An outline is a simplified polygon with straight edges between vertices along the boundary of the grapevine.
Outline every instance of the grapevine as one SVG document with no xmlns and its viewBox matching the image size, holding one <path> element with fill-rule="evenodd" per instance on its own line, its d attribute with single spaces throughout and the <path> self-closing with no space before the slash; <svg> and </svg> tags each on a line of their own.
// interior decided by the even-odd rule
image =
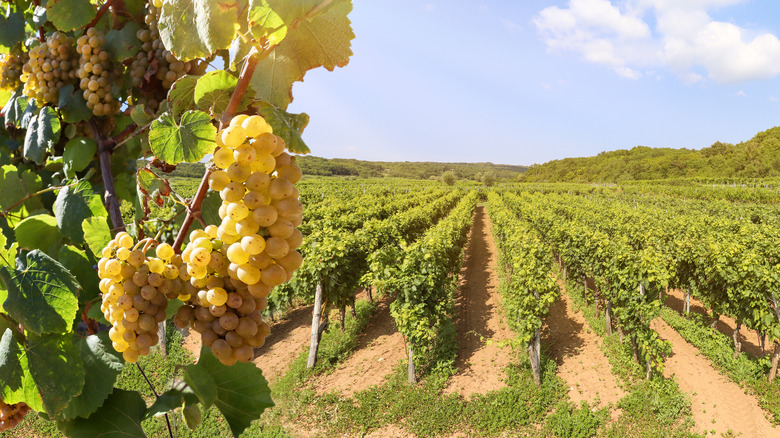
<svg viewBox="0 0 780 438">
<path fill-rule="evenodd" d="M 294 155 L 310 152 L 302 136 L 309 116 L 287 112 L 293 84 L 314 68 L 334 69 L 349 63 L 351 0 L 267 3 L 206 0 L 192 10 L 193 3 L 177 0 L 143 2 L 66 0 L 43 2 L 8 2 L 2 13 L 4 25 L 0 61 L 0 95 L 4 128 L 0 140 L 3 176 L 0 180 L 0 272 L 5 298 L 0 304 L 0 338 L 8 353 L 0 367 L 2 375 L 19 377 L 0 381 L 2 430 L 13 428 L 29 409 L 49 420 L 68 436 L 125 434 L 142 437 L 144 418 L 180 410 L 195 428 L 202 407 L 218 406 L 236 437 L 272 403 L 269 385 L 251 359 L 270 331 L 263 314 L 276 287 L 291 280 L 301 263 L 303 209 L 296 186 L 302 176 Z M 153 388 L 157 403 L 148 406 L 138 389 L 119 389 L 119 372 L 130 363 L 143 374 L 144 358 L 163 342 L 160 327 L 171 316 L 174 323 L 202 333 L 203 347 L 198 361 L 183 368 L 181 379 L 159 393 Z M 193 194 L 172 189 L 168 174 L 183 163 L 197 163 L 211 160 L 199 190 Z M 281 73 L 277 62 L 293 57 L 299 64 Z M 246 379 L 225 381 L 215 376 L 239 372 Z M 285 17 L 283 21 L 268 23 L 257 16 Z"/>
</svg>

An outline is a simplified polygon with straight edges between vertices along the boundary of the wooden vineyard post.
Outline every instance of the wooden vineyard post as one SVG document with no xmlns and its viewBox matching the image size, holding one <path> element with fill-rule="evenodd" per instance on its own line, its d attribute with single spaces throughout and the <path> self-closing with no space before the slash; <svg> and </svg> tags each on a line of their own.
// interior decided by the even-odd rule
<svg viewBox="0 0 780 438">
<path fill-rule="evenodd" d="M 687 316 L 690 312 L 690 302 L 691 296 L 690 291 L 690 287 L 686 287 L 685 298 L 685 305 L 684 310 L 685 308 L 685 313 Z"/>
<path fill-rule="evenodd" d="M 606 333 L 610 336 L 612 335 L 612 331 L 611 310 L 611 302 L 608 300 L 606 300 L 605 313 Z"/>
<path fill-rule="evenodd" d="M 537 329 L 534 334 L 533 338 L 529 342 L 528 348 L 529 350 L 529 356 L 534 377 L 537 386 L 541 386 L 540 354 L 540 331 L 541 330 Z M 534 291 L 534 297 L 538 300 L 540 297 L 538 291 Z"/>
<path fill-rule="evenodd" d="M 416 375 L 414 363 L 413 358 L 413 344 L 410 340 L 408 352 L 408 381 L 411 385 L 416 383 Z"/>
<path fill-rule="evenodd" d="M 318 346 L 321 334 L 320 327 L 321 314 L 322 310 L 323 294 L 322 284 L 318 283 L 316 287 L 314 308 L 313 309 L 313 314 L 309 354 L 307 364 L 307 368 L 312 368 L 315 366 Z"/>
<path fill-rule="evenodd" d="M 740 321 L 736 321 L 736 327 L 733 333 L 733 339 L 735 350 L 733 357 L 736 358 L 740 354 L 742 345 L 739 339 L 739 333 L 742 325 Z"/>
</svg>

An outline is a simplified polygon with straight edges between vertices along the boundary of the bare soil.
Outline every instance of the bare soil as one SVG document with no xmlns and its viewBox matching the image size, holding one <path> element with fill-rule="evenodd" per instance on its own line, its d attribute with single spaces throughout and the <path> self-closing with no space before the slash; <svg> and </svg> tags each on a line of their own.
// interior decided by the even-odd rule
<svg viewBox="0 0 780 438">
<path fill-rule="evenodd" d="M 756 331 L 750 330 L 743 326 L 740 330 L 739 339 L 742 345 L 742 351 L 750 354 L 756 357 L 763 357 L 759 335 Z M 684 291 L 676 289 L 670 289 L 667 294 L 665 304 L 682 315 L 684 311 Z M 715 329 L 731 338 L 736 328 L 736 322 L 734 319 L 720 314 Z M 706 309 L 705 305 L 700 301 L 691 297 L 690 311 L 701 315 L 710 316 Z M 771 348 L 771 344 L 765 343 L 767 347 Z"/>
<path fill-rule="evenodd" d="M 271 331 L 262 347 L 255 349 L 255 357 L 253 362 L 262 369 L 264 375 L 270 382 L 282 377 L 301 350 L 308 347 L 310 339 L 312 314 L 313 306 L 303 306 L 295 309 L 288 313 L 283 319 L 278 321 L 271 326 Z"/>
<path fill-rule="evenodd" d="M 611 365 L 600 347 L 601 340 L 588 326 L 583 315 L 573 310 L 571 299 L 563 290 L 561 296 L 553 303 L 542 333 L 542 345 L 547 346 L 547 353 L 557 364 L 556 374 L 566 382 L 570 399 L 577 406 L 583 400 L 601 407 L 616 403 L 627 394 L 618 384 L 617 380 L 611 372 Z"/>
<path fill-rule="evenodd" d="M 482 394 L 506 386 L 503 381 L 504 369 L 511 362 L 512 354 L 509 346 L 502 346 L 501 341 L 512 339 L 515 335 L 508 327 L 500 305 L 501 300 L 498 289 L 499 282 L 497 274 L 497 252 L 492 233 L 492 224 L 483 206 L 478 206 L 475 212 L 472 226 L 465 251 L 463 266 L 459 274 L 459 285 L 456 295 L 456 321 L 459 348 L 456 363 L 458 371 L 450 380 L 445 392 L 457 392 L 467 398 L 477 393 Z"/>
<path fill-rule="evenodd" d="M 739 436 L 748 437 L 780 437 L 780 428 L 773 427 L 754 398 L 748 395 L 735 383 L 720 374 L 707 359 L 703 357 L 697 349 L 686 341 L 673 329 L 658 317 L 651 325 L 661 338 L 671 342 L 673 352 L 666 361 L 664 375 L 668 378 L 675 377 L 682 391 L 690 395 L 692 401 L 693 419 L 699 432 L 716 430 L 716 437 L 731 430 Z"/>
<path fill-rule="evenodd" d="M 381 385 L 398 364 L 406 358 L 405 346 L 403 337 L 397 330 L 388 308 L 393 299 L 387 294 L 378 304 L 377 312 L 363 333 L 358 337 L 356 347 L 353 354 L 339 365 L 332 373 L 317 378 L 313 385 L 319 394 L 335 391 L 350 397 L 357 392 L 367 389 L 372 386 Z"/>
</svg>

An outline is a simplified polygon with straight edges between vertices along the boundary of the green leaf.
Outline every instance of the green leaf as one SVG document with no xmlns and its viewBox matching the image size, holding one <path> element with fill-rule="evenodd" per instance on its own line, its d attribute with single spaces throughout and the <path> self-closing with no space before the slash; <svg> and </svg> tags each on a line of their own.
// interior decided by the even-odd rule
<svg viewBox="0 0 780 438">
<path fill-rule="evenodd" d="M 83 91 L 76 87 L 72 84 L 68 84 L 60 89 L 59 94 L 58 105 L 64 122 L 73 124 L 90 119 L 93 115 L 92 111 L 88 108 L 83 96 Z"/>
<path fill-rule="evenodd" d="M 170 113 L 165 113 L 152 123 L 149 135 L 149 141 L 152 150 L 158 158 L 170 164 L 178 164 L 182 162 L 198 162 L 207 154 L 213 152 L 216 146 L 214 139 L 217 131 L 213 124 L 210 116 L 204 112 L 196 111 L 187 111 L 182 115 L 180 124 L 178 125 Z"/>
<path fill-rule="evenodd" d="M 80 287 L 75 278 L 58 262 L 39 250 L 35 250 L 26 254 L 26 258 L 18 257 L 16 268 L 0 267 L 0 275 L 8 291 L 8 297 L 4 305 L 5 310 L 28 331 L 36 334 L 69 332 L 78 310 L 78 291 Z"/>
<path fill-rule="evenodd" d="M 6 17 L 0 16 L 0 45 L 8 48 L 12 48 L 25 39 L 25 21 L 22 13 L 16 12 L 17 13 L 12 13 Z"/>
<path fill-rule="evenodd" d="M 194 93 L 196 85 L 198 82 L 198 76 L 186 75 L 177 80 L 172 86 L 168 94 L 168 101 L 174 117 L 178 117 L 185 111 L 195 109 L 194 100 Z"/>
<path fill-rule="evenodd" d="M 71 245 L 65 245 L 60 248 L 58 255 L 58 261 L 75 276 L 78 282 L 82 287 L 82 291 L 79 297 L 79 302 L 81 303 L 92 300 L 98 296 L 99 290 L 98 286 L 100 279 L 94 267 L 93 263 L 84 251 Z"/>
<path fill-rule="evenodd" d="M 259 418 L 265 409 L 274 406 L 270 396 L 270 388 L 260 369 L 252 363 L 237 363 L 231 366 L 226 366 L 220 363 L 213 355 L 208 347 L 203 346 L 198 363 L 185 367 L 185 381 L 190 385 L 206 407 L 210 406 L 209 400 L 213 400 L 213 404 L 221 411 L 228 423 L 234 436 L 238 437 L 254 420 Z M 216 388 L 216 397 L 214 397 L 213 388 Z"/>
<path fill-rule="evenodd" d="M 62 31 L 71 31 L 82 27 L 88 24 L 96 15 L 96 10 L 89 0 L 48 0 L 46 7 L 47 17 L 56 28 Z"/>
<path fill-rule="evenodd" d="M 267 102 L 260 102 L 258 106 L 258 113 L 263 116 L 268 123 L 272 126 L 274 134 L 281 137 L 285 140 L 288 149 L 293 152 L 302 154 L 309 153 L 310 150 L 303 140 L 301 136 L 309 121 L 309 117 L 306 113 L 296 114 L 292 114 L 278 108 Z"/>
<path fill-rule="evenodd" d="M 44 164 L 44 158 L 46 154 L 60 138 L 60 133 L 61 123 L 54 109 L 50 107 L 43 107 L 37 116 L 33 116 L 27 129 L 24 145 L 24 157 L 40 165 Z"/>
<path fill-rule="evenodd" d="M 28 367 L 28 358 L 22 340 L 16 336 L 12 328 L 8 327 L 7 321 L 3 320 L 3 331 L 0 340 L 0 393 L 4 402 L 11 404 L 25 402 L 33 409 L 39 411 L 43 409 L 42 400 Z"/>
<path fill-rule="evenodd" d="M 144 400 L 138 392 L 115 389 L 101 407 L 86 419 L 78 418 L 70 421 L 58 422 L 58 429 L 70 438 L 146 438 L 141 423 L 146 406 Z"/>
<path fill-rule="evenodd" d="M 292 84 L 296 81 L 302 81 L 306 71 L 322 66 L 331 72 L 334 68 L 346 66 L 352 53 L 349 43 L 354 37 L 350 21 L 347 16 L 352 8 L 351 0 L 335 0 L 324 12 L 309 19 L 302 20 L 296 28 L 288 30 L 286 37 L 269 56 L 259 62 L 251 81 L 257 99 L 268 101 L 285 110 L 292 100 Z M 300 3 L 289 6 L 300 8 Z"/>
<path fill-rule="evenodd" d="M 209 56 L 219 50 L 228 48 L 235 37 L 238 18 L 240 12 L 238 2 L 234 1 L 204 0 L 171 0 L 163 3 L 161 14 L 158 24 L 159 28 L 160 38 L 165 46 L 180 60 L 185 61 Z"/>
<path fill-rule="evenodd" d="M 56 217 L 46 214 L 42 214 L 28 217 L 18 223 L 15 229 L 16 240 L 20 247 L 27 249 L 39 249 L 48 253 L 50 249 L 63 238 L 57 227 Z"/>
<path fill-rule="evenodd" d="M 141 27 L 137 22 L 130 22 L 119 30 L 113 29 L 106 34 L 106 43 L 104 47 L 110 55 L 112 60 L 116 62 L 122 62 L 135 56 L 140 50 L 142 43 L 136 36 L 137 32 Z"/>
<path fill-rule="evenodd" d="M 96 335 L 91 335 L 85 338 L 80 338 L 76 343 L 87 377 L 81 392 L 62 412 L 63 418 L 71 419 L 77 416 L 87 418 L 98 409 L 112 392 L 117 378 L 124 366 L 124 361 L 120 353 L 116 352 L 113 348 L 107 332 L 101 332 Z"/>
<path fill-rule="evenodd" d="M 83 232 L 84 239 L 93 254 L 101 254 L 102 249 L 105 248 L 111 239 L 111 233 L 106 216 L 88 217 L 82 221 L 81 228 Z"/>
<path fill-rule="evenodd" d="M 78 350 L 72 341 L 73 335 L 69 333 L 39 335 L 32 333 L 27 333 L 27 352 L 30 371 L 37 385 L 42 398 L 44 409 L 50 417 L 57 416 L 81 391 L 85 383 L 85 370 Z"/>
<path fill-rule="evenodd" d="M 83 171 L 93 160 L 97 151 L 97 143 L 92 139 L 84 137 L 77 137 L 69 141 L 65 146 L 63 154 L 63 167 L 66 174 L 69 178 L 73 178 L 77 172 Z"/>
<path fill-rule="evenodd" d="M 4 120 L 6 125 L 10 124 L 11 125 L 24 128 L 22 125 L 22 119 L 26 109 L 27 109 L 30 102 L 27 97 L 23 95 L 23 87 L 19 87 L 11 96 L 4 106 L 2 111 L 4 115 Z M 34 107 L 36 105 L 29 105 Z"/>
<path fill-rule="evenodd" d="M 222 200 L 218 192 L 213 191 L 209 191 L 203 201 L 201 207 L 201 218 L 208 224 L 220 223 L 221 219 L 219 216 L 219 209 L 222 203 Z"/>
<path fill-rule="evenodd" d="M 286 37 L 288 29 L 283 18 L 264 0 L 252 0 L 250 3 L 250 8 L 248 16 L 248 23 L 252 36 L 257 40 L 264 38 L 271 44 L 278 44 Z"/>
<path fill-rule="evenodd" d="M 147 410 L 143 418 L 146 419 L 163 414 L 186 405 L 195 404 L 199 402 L 199 398 L 193 390 L 182 381 L 173 382 L 172 388 L 157 397 L 156 401 Z"/>
<path fill-rule="evenodd" d="M 133 106 L 133 108 L 131 111 L 131 118 L 134 123 L 138 126 L 144 126 L 153 121 L 155 117 L 147 112 L 144 104 L 138 104 Z"/>
<path fill-rule="evenodd" d="M 198 79 L 194 89 L 193 98 L 199 109 L 205 111 L 209 111 L 214 115 L 218 115 L 225 111 L 238 81 L 236 77 L 223 70 L 218 70 L 207 73 Z M 252 90 L 247 90 L 247 92 L 243 95 L 236 112 L 240 112 L 246 109 L 251 102 L 254 94 Z"/>
<path fill-rule="evenodd" d="M 100 196 L 94 192 L 92 185 L 87 181 L 81 181 L 77 185 L 66 187 L 60 190 L 54 204 L 54 213 L 61 232 L 75 243 L 80 243 L 84 242 L 84 234 L 82 228 L 82 221 L 93 216 L 108 216 Z"/>
</svg>

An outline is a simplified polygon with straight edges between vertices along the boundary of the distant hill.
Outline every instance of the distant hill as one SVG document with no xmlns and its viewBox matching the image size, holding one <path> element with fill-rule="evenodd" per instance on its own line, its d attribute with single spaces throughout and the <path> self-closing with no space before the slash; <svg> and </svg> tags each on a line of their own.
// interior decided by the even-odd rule
<svg viewBox="0 0 780 438">
<path fill-rule="evenodd" d="M 320 176 L 390 177 L 397 177 L 415 179 L 427 179 L 440 176 L 446 171 L 452 171 L 458 179 L 471 179 L 476 180 L 486 172 L 492 171 L 498 179 L 508 179 L 515 181 L 518 175 L 522 174 L 529 167 L 488 163 L 446 163 L 424 162 L 387 162 L 365 161 L 353 159 L 327 159 L 319 157 L 306 155 L 296 157 L 296 162 L 305 175 Z M 202 178 L 206 166 L 202 163 L 181 163 L 166 177 Z M 139 162 L 139 166 L 145 166 L 145 162 Z"/>
<path fill-rule="evenodd" d="M 631 180 L 641 180 L 696 177 L 707 178 L 726 178 L 730 177 L 751 178 L 780 177 L 780 126 L 759 133 L 750 140 L 735 145 L 718 142 L 707 148 L 699 150 L 663 148 L 654 148 L 638 146 L 628 150 L 619 150 L 601 153 L 594 157 L 568 158 L 531 166 L 519 180 L 529 182 L 617 182 Z"/>
<path fill-rule="evenodd" d="M 414 179 L 428 179 L 432 177 L 438 177 L 446 171 L 453 171 L 458 179 L 477 179 L 486 172 L 493 172 L 498 179 L 509 179 L 514 180 L 521 174 L 527 170 L 527 166 L 510 165 L 487 163 L 447 163 L 425 162 L 395 162 L 365 161 L 353 159 L 329 159 L 313 156 L 299 156 L 296 162 L 305 175 L 334 176 L 379 177 L 398 177 Z"/>
</svg>

